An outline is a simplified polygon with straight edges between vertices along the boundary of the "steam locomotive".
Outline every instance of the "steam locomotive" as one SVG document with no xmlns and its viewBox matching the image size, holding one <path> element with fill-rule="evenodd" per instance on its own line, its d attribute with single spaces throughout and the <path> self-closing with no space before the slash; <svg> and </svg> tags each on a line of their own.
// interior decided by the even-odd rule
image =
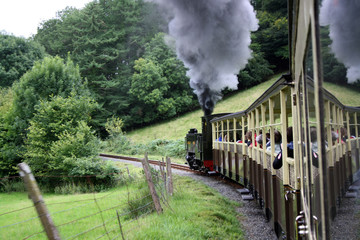
<svg viewBox="0 0 360 240">
<path fill-rule="evenodd" d="M 204 172 L 214 171 L 213 163 L 212 142 L 212 127 L 210 121 L 215 118 L 226 115 L 227 114 L 215 114 L 211 115 L 206 115 L 201 118 L 202 124 L 202 133 L 198 132 L 198 130 L 194 128 L 190 129 L 186 135 L 185 140 L 186 157 L 185 157 L 190 169 L 203 171 Z"/>
</svg>

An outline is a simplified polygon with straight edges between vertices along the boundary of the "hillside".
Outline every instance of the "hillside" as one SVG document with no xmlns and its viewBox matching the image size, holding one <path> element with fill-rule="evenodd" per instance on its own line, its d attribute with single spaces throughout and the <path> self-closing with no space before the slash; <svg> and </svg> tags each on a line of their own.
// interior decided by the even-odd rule
<svg viewBox="0 0 360 240">
<path fill-rule="evenodd" d="M 200 118 L 203 114 L 202 110 L 199 110 L 188 113 L 176 118 L 147 127 L 133 131 L 127 133 L 127 136 L 131 138 L 133 142 L 145 143 L 155 139 L 163 139 L 174 140 L 183 139 L 190 128 L 194 128 L 201 129 Z M 214 113 L 235 112 L 244 110 L 248 107 L 268 88 L 282 75 L 280 74 L 274 76 L 267 81 L 249 89 L 243 90 L 221 100 L 215 105 Z M 358 91 L 345 87 L 330 83 L 324 83 L 325 88 L 341 101 L 344 105 L 355 106 L 360 106 L 360 94 Z"/>
</svg>

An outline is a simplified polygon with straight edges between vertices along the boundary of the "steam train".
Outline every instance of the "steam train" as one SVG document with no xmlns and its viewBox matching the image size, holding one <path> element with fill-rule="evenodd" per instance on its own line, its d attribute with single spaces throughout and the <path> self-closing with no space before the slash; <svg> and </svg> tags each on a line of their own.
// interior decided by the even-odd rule
<svg viewBox="0 0 360 240">
<path fill-rule="evenodd" d="M 206 171 L 214 171 L 238 182 L 249 189 L 263 210 L 265 216 L 273 227 L 278 238 L 295 239 L 330 239 L 330 227 L 341 206 L 342 200 L 351 183 L 360 179 L 360 107 L 351 107 L 343 105 L 336 97 L 322 87 L 322 70 L 319 17 L 319 1 L 313 0 L 303 1 L 289 0 L 289 35 L 290 73 L 282 76 L 269 88 L 246 110 L 234 113 L 208 115 L 202 116 L 202 133 L 195 129 L 190 129 L 185 138 L 187 154 L 186 159 L 191 169 Z M 281 134 L 281 151 L 276 150 L 276 132 Z M 280 167 L 273 163 L 280 160 Z M 314 69 L 310 73 L 309 68 Z"/>
</svg>

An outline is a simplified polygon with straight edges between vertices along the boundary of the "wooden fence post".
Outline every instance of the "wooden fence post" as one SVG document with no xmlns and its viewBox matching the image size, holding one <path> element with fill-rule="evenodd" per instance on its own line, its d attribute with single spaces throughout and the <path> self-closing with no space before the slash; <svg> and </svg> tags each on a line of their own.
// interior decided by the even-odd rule
<svg viewBox="0 0 360 240">
<path fill-rule="evenodd" d="M 168 192 L 171 196 L 173 193 L 173 185 L 172 176 L 171 165 L 171 161 L 169 157 L 166 157 L 167 171 L 168 185 L 167 183 L 168 188 Z"/>
<path fill-rule="evenodd" d="M 48 239 L 52 240 L 56 240 L 61 239 L 57 229 L 56 228 L 48 211 L 37 184 L 35 178 L 31 172 L 30 167 L 25 163 L 21 163 L 17 165 L 20 170 L 20 175 L 23 179 L 30 199 L 32 200 L 35 207 L 38 215 L 44 228 L 47 235 Z"/>
<path fill-rule="evenodd" d="M 123 240 L 125 240 L 125 237 L 124 236 L 122 227 L 119 214 L 118 210 L 116 210 L 118 222 L 119 224 L 121 235 Z"/>
<path fill-rule="evenodd" d="M 152 178 L 150 168 L 148 161 L 148 156 L 146 152 L 144 160 L 143 158 L 142 161 L 142 163 L 145 174 L 148 184 L 149 189 L 152 196 L 153 201 L 158 214 L 162 213 L 162 208 L 160 203 L 159 198 L 156 192 L 154 184 L 152 180 Z"/>
</svg>

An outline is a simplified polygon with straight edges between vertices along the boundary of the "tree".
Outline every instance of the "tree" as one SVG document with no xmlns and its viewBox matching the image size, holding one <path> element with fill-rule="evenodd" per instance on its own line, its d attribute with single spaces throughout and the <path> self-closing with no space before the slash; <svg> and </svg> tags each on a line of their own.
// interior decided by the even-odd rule
<svg viewBox="0 0 360 240">
<path fill-rule="evenodd" d="M 68 8 L 58 13 L 57 19 L 53 19 L 43 23 L 38 30 L 35 39 L 44 44 L 48 53 L 65 57 L 69 51 L 74 62 L 80 66 L 81 75 L 87 78 L 89 83 L 89 87 L 96 96 L 98 102 L 102 105 L 103 110 L 97 112 L 96 121 L 100 129 L 105 130 L 105 120 L 113 115 L 119 116 L 123 118 L 129 115 L 130 107 L 129 96 L 129 92 L 134 63 L 135 60 L 143 55 L 145 43 L 150 40 L 159 29 L 157 25 L 159 19 L 153 23 L 148 19 L 153 19 L 154 8 L 153 4 L 139 0 L 123 0 L 109 1 L 101 0 L 88 3 L 83 9 L 79 10 Z M 46 44 L 50 41 L 53 44 Z"/>
<path fill-rule="evenodd" d="M 163 33 L 158 33 L 150 42 L 146 44 L 145 49 L 144 58 L 150 59 L 158 65 L 162 70 L 162 74 L 167 80 L 169 87 L 168 91 L 164 93 L 165 98 L 173 98 L 175 102 L 175 110 L 176 114 L 177 114 L 193 109 L 193 106 L 197 104 L 197 100 L 189 84 L 189 79 L 186 75 L 186 69 L 182 61 L 176 58 L 175 50 L 171 49 L 165 42 L 166 41 L 170 42 L 174 40 L 171 39 Z"/>
<path fill-rule="evenodd" d="M 289 69 L 288 61 L 289 57 L 288 48 L 288 22 L 286 16 L 283 16 L 279 13 L 272 13 L 265 11 L 258 11 L 257 16 L 259 20 L 259 27 L 258 31 L 254 33 L 253 42 L 259 45 L 259 53 L 263 53 L 265 58 L 271 65 L 275 66 L 276 70 Z"/>
<path fill-rule="evenodd" d="M 263 55 L 260 51 L 260 53 L 253 52 L 253 58 L 249 60 L 249 61 L 246 66 L 245 69 L 241 70 L 238 76 L 238 89 L 245 89 L 252 86 L 256 85 L 262 82 L 266 79 L 266 77 L 270 76 L 274 72 L 271 70 L 271 66 L 268 62 L 263 56 Z"/>
<path fill-rule="evenodd" d="M 130 113 L 135 124 L 139 125 L 169 118 L 191 109 L 197 105 L 197 101 L 189 85 L 189 79 L 186 75 L 186 69 L 181 61 L 177 59 L 175 53 L 165 42 L 167 36 L 163 33 L 158 33 L 150 42 L 145 45 L 145 52 L 143 57 L 136 61 L 134 66 L 135 72 L 132 78 L 131 87 L 129 92 L 132 97 L 131 105 L 132 109 Z M 171 41 L 169 38 L 167 41 Z"/>
<path fill-rule="evenodd" d="M 21 161 L 24 150 L 24 141 L 27 135 L 29 124 L 34 115 L 36 107 L 42 101 L 48 101 L 54 96 L 61 96 L 65 98 L 72 95 L 78 97 L 85 96 L 89 96 L 89 92 L 85 81 L 83 81 L 80 75 L 79 70 L 69 58 L 65 63 L 63 59 L 59 57 L 46 57 L 42 62 L 38 62 L 33 66 L 32 70 L 23 75 L 20 80 L 13 85 L 12 90 L 13 97 L 12 105 L 8 112 L 2 118 L 1 131 L 0 136 L 2 143 L 0 147 L 0 162 L 6 163 L 2 168 L 2 176 L 14 173 L 13 167 Z"/>
<path fill-rule="evenodd" d="M 59 57 L 46 57 L 43 61 L 36 63 L 33 68 L 22 77 L 19 82 L 15 83 L 13 87 L 14 97 L 14 117 L 26 123 L 23 130 L 25 130 L 28 122 L 33 116 L 36 104 L 39 104 L 40 100 L 47 100 L 53 96 L 57 96 L 57 95 L 65 97 L 69 96 L 74 93 L 80 96 L 89 94 L 85 81 L 83 81 L 80 75 L 79 68 L 77 68 L 69 57 L 65 64 L 63 59 Z"/>
<path fill-rule="evenodd" d="M 27 40 L 23 38 L 13 36 L 0 33 L 0 87 L 8 87 L 12 85 L 15 81 L 19 80 L 21 76 L 33 66 L 34 62 L 43 58 L 45 54 L 45 49 L 38 43 L 32 40 Z"/>
<path fill-rule="evenodd" d="M 72 169 L 76 166 L 79 159 L 88 159 L 88 161 L 95 161 L 98 154 L 99 146 L 97 139 L 88 125 L 91 118 L 89 114 L 97 107 L 95 102 L 90 98 L 85 96 L 77 97 L 73 92 L 69 97 L 56 96 L 52 97 L 48 100 L 41 100 L 39 105 L 36 106 L 36 110 L 34 116 L 31 120 L 26 142 L 25 160 L 28 162 L 34 172 L 50 174 L 71 174 Z"/>
<path fill-rule="evenodd" d="M 153 121 L 159 116 L 163 116 L 169 114 L 173 116 L 175 114 L 173 105 L 175 101 L 171 98 L 168 99 L 164 98 L 164 92 L 168 91 L 169 87 L 168 84 L 167 79 L 162 76 L 162 71 L 160 67 L 150 60 L 141 58 L 135 62 L 135 67 L 134 65 L 135 72 L 132 78 L 131 87 L 129 91 L 130 95 L 135 99 L 138 104 L 137 108 L 133 109 L 138 112 L 139 118 L 139 122 L 147 123 Z"/>
</svg>

